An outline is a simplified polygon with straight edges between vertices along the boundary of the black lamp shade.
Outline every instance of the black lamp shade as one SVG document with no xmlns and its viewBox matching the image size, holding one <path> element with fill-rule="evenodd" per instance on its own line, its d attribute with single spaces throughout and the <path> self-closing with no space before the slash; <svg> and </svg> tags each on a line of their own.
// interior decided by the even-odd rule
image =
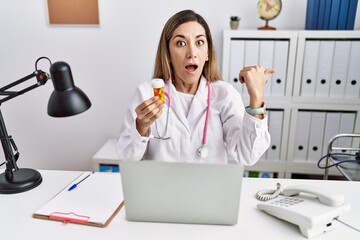
<svg viewBox="0 0 360 240">
<path fill-rule="evenodd" d="M 48 104 L 48 115 L 55 117 L 65 117 L 75 115 L 81 113 L 85 111 L 91 107 L 91 103 L 89 99 L 84 92 L 75 86 L 72 75 L 70 67 L 67 63 L 63 62 L 56 62 L 50 66 L 50 73 L 54 88 L 54 90 L 50 97 Z"/>
</svg>

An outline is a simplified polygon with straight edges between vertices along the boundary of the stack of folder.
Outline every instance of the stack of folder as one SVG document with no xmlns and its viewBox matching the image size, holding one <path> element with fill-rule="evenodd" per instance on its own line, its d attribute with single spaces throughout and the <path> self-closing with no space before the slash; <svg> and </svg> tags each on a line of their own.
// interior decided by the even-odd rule
<svg viewBox="0 0 360 240">
<path fill-rule="evenodd" d="M 360 52 L 360 43 L 359 39 L 349 40 L 310 40 L 305 41 L 305 46 L 300 94 L 301 97 L 316 97 L 320 98 L 325 97 L 349 99 L 352 98 L 357 100 L 360 96 L 360 70 L 359 66 Z"/>
<path fill-rule="evenodd" d="M 307 8 L 305 29 L 308 30 L 354 30 L 354 26 L 358 1 L 359 0 L 307 0 Z"/>
</svg>

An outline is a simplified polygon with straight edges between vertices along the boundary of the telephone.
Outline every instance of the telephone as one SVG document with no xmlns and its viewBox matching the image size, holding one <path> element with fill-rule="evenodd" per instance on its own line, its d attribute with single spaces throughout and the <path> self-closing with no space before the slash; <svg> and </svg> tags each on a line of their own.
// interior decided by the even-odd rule
<svg viewBox="0 0 360 240">
<path fill-rule="evenodd" d="M 258 204 L 256 207 L 274 216 L 299 226 L 301 232 L 306 238 L 311 238 L 333 229 L 339 226 L 339 222 L 334 220 L 338 218 L 343 213 L 350 210 L 350 205 L 345 205 L 343 196 L 339 194 L 333 193 L 328 189 L 325 189 L 320 187 L 303 185 L 291 186 L 282 189 L 279 183 L 276 190 L 262 190 L 257 193 L 256 198 L 264 202 Z"/>
</svg>

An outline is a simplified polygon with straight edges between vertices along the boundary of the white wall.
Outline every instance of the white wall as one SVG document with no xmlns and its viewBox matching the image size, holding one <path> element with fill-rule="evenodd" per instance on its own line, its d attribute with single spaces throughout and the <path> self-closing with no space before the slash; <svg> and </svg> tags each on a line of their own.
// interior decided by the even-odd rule
<svg viewBox="0 0 360 240">
<path fill-rule="evenodd" d="M 238 15 L 242 18 L 240 28 L 254 29 L 265 24 L 258 17 L 256 9 L 257 0 L 184 0 L 180 1 L 170 0 L 99 0 L 100 26 L 96 27 L 74 26 L 50 26 L 47 22 L 46 0 L 0 0 L 0 87 L 12 82 L 33 72 L 35 60 L 41 56 L 48 56 L 53 62 L 61 60 L 70 63 L 76 84 L 87 93 L 93 104 L 90 110 L 80 115 L 62 119 L 52 118 L 46 115 L 47 101 L 53 88 L 51 81 L 46 85 L 8 102 L 2 104 L 1 108 L 9 134 L 13 136 L 20 152 L 19 166 L 43 169 L 91 170 L 91 157 L 108 138 L 117 136 L 128 104 L 136 85 L 151 77 L 156 48 L 161 30 L 166 20 L 179 10 L 192 9 L 203 15 L 211 27 L 220 61 L 222 54 L 222 31 L 229 28 L 229 15 Z M 283 9 L 280 15 L 270 23 L 279 29 L 304 29 L 306 10 L 306 0 L 283 0 Z M 48 71 L 48 62 L 40 61 L 39 68 Z M 355 29 L 359 29 L 359 9 L 358 5 Z M 3 156 L 0 152 L 0 164 L 3 160 Z"/>
</svg>

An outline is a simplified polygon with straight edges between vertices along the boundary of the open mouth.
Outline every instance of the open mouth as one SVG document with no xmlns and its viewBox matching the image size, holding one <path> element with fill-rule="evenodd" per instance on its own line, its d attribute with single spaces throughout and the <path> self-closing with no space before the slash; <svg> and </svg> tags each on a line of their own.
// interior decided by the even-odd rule
<svg viewBox="0 0 360 240">
<path fill-rule="evenodd" d="M 192 72 L 197 71 L 195 70 L 199 67 L 198 66 L 194 64 L 189 64 L 191 65 L 186 65 L 185 67 L 187 71 Z"/>
</svg>

